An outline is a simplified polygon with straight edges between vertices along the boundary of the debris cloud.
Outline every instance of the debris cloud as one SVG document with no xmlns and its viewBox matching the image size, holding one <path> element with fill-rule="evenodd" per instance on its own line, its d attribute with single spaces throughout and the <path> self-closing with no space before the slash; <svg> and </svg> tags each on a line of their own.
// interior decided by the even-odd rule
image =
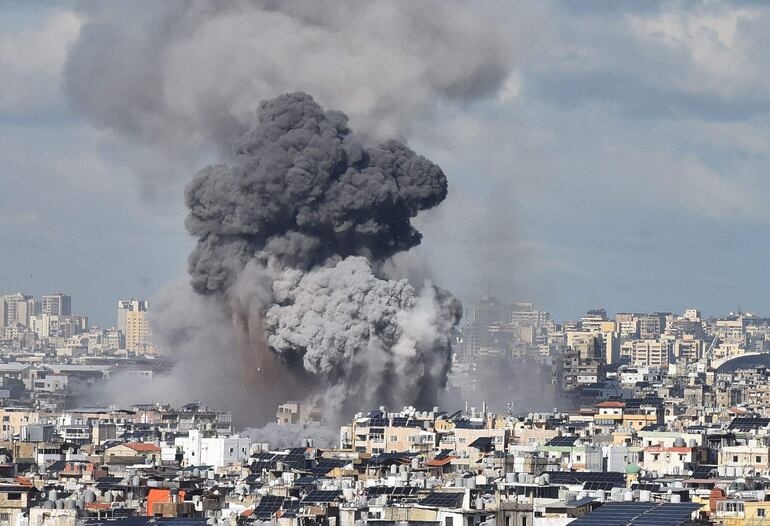
<svg viewBox="0 0 770 526">
<path fill-rule="evenodd" d="M 234 143 L 234 163 L 205 167 L 188 185 L 185 193 L 189 214 L 185 225 L 198 242 L 188 260 L 192 286 L 198 295 L 214 298 L 231 320 L 244 380 L 268 408 L 299 393 L 315 397 L 329 415 L 370 405 L 435 404 L 445 384 L 451 361 L 450 335 L 461 315 L 461 305 L 451 294 L 427 282 L 420 290 L 404 279 L 386 279 L 381 268 L 390 257 L 420 244 L 421 235 L 410 222 L 419 212 L 437 206 L 447 195 L 447 178 L 438 166 L 393 139 L 373 147 L 350 130 L 344 113 L 323 109 L 306 93 L 290 93 L 260 103 L 255 126 Z"/>
</svg>

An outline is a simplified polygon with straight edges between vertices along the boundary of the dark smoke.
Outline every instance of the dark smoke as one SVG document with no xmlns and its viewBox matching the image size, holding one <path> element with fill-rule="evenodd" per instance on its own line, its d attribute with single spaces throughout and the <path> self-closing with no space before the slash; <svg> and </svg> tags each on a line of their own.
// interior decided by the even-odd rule
<svg viewBox="0 0 770 526">
<path fill-rule="evenodd" d="M 190 210 L 186 228 L 200 240 L 190 259 L 190 269 L 195 289 L 202 293 L 224 290 L 256 252 L 265 249 L 265 255 L 274 256 L 287 266 L 309 268 L 333 256 L 363 255 L 379 261 L 420 244 L 421 235 L 409 222 L 419 211 L 434 207 L 447 196 L 447 180 L 440 168 L 396 141 L 389 141 L 377 147 L 365 147 L 347 126 L 347 116 L 337 111 L 324 112 L 309 95 L 294 92 L 260 104 L 257 125 L 235 143 L 234 150 L 238 164 L 213 166 L 202 171 L 186 188 L 186 203 Z"/>
<path fill-rule="evenodd" d="M 439 167 L 395 140 L 369 147 L 347 127 L 347 117 L 338 111 L 324 111 L 308 94 L 293 92 L 259 104 L 256 125 L 234 144 L 235 163 L 204 168 L 186 188 L 187 228 L 198 240 L 188 265 L 196 292 L 216 297 L 232 317 L 238 351 L 256 389 L 276 402 L 310 385 L 329 409 L 359 409 L 367 405 L 434 404 L 445 382 L 451 359 L 450 331 L 460 317 L 460 303 L 448 293 L 429 284 L 419 291 L 406 281 L 381 278 L 380 267 L 389 257 L 420 244 L 421 235 L 410 222 L 421 211 L 434 207 L 447 196 L 447 180 Z"/>
</svg>

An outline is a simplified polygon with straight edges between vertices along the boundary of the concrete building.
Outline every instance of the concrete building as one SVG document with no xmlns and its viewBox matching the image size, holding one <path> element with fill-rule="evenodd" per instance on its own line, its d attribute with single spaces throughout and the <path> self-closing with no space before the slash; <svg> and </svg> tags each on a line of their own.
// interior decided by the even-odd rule
<svg viewBox="0 0 770 526">
<path fill-rule="evenodd" d="M 17 293 L 3 296 L 3 311 L 2 315 L 4 327 L 13 327 L 17 325 L 28 326 L 30 318 L 39 312 L 39 304 L 34 297 L 18 292 Z"/>
<path fill-rule="evenodd" d="M 638 366 L 663 367 L 670 363 L 670 346 L 668 342 L 656 340 L 647 339 L 645 340 L 637 340 L 630 342 L 630 351 L 632 364 Z"/>
<path fill-rule="evenodd" d="M 151 344 L 151 334 L 148 320 L 146 315 L 146 311 L 131 311 L 126 314 L 126 329 L 125 336 L 126 348 L 129 352 L 137 354 L 151 354 L 154 352 Z"/>
<path fill-rule="evenodd" d="M 72 316 L 71 301 L 71 297 L 60 292 L 41 296 L 41 314 L 45 314 L 59 316 Z"/>
<path fill-rule="evenodd" d="M 149 301 L 132 299 L 128 300 L 122 300 L 118 301 L 117 310 L 117 327 L 121 332 L 126 333 L 126 316 L 128 312 L 145 312 L 149 310 Z"/>
<path fill-rule="evenodd" d="M 199 430 L 190 430 L 188 436 L 175 438 L 175 445 L 183 451 L 183 465 L 188 466 L 212 466 L 217 469 L 234 464 L 246 462 L 249 458 L 250 442 L 249 438 L 242 438 L 236 435 L 229 437 L 202 437 Z"/>
</svg>

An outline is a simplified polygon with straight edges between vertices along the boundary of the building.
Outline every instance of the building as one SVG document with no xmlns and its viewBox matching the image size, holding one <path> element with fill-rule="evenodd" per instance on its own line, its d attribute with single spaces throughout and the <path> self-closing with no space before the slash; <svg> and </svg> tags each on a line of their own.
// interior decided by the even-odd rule
<svg viewBox="0 0 770 526">
<path fill-rule="evenodd" d="M 217 436 L 213 437 L 203 437 L 199 430 L 191 430 L 186 437 L 177 437 L 174 444 L 183 451 L 183 464 L 187 466 L 212 466 L 216 469 L 238 463 L 243 463 L 249 458 L 250 438 L 236 436 L 226 437 Z"/>
<path fill-rule="evenodd" d="M 137 300 L 133 299 L 127 300 L 122 300 L 118 301 L 117 310 L 117 329 L 126 334 L 126 316 L 128 312 L 147 312 L 149 309 L 149 301 Z"/>
<path fill-rule="evenodd" d="M 670 347 L 668 342 L 660 340 L 655 340 L 648 339 L 644 340 L 635 340 L 630 343 L 630 349 L 631 363 L 636 366 L 665 367 L 669 364 Z"/>
<path fill-rule="evenodd" d="M 44 314 L 56 316 L 72 316 L 71 301 L 71 297 L 62 293 L 52 293 L 54 294 L 43 295 L 41 299 L 41 314 Z"/>
<path fill-rule="evenodd" d="M 149 301 L 131 299 L 118 301 L 118 328 L 125 336 L 125 348 L 130 352 L 136 354 L 150 354 L 154 353 L 154 348 L 151 343 L 151 333 L 147 316 L 149 309 Z"/>
<path fill-rule="evenodd" d="M 321 411 L 313 404 L 304 402 L 290 401 L 278 406 L 276 417 L 277 424 L 288 424 L 305 425 L 311 422 L 321 422 Z"/>
<path fill-rule="evenodd" d="M 39 304 L 34 297 L 18 292 L 14 294 L 3 296 L 3 312 L 2 318 L 4 327 L 13 327 L 20 325 L 27 327 L 31 316 L 33 316 L 39 312 Z"/>
<path fill-rule="evenodd" d="M 149 323 L 145 311 L 131 311 L 126 314 L 126 331 L 125 336 L 126 348 L 129 352 L 137 354 L 152 354 L 154 350 L 151 344 L 151 333 L 149 327 Z"/>
<path fill-rule="evenodd" d="M 685 335 L 684 338 L 675 340 L 673 344 L 672 353 L 673 360 L 677 363 L 681 363 L 688 364 L 696 362 L 701 358 L 703 349 L 703 341 L 699 339 L 695 339 L 692 335 Z"/>
</svg>

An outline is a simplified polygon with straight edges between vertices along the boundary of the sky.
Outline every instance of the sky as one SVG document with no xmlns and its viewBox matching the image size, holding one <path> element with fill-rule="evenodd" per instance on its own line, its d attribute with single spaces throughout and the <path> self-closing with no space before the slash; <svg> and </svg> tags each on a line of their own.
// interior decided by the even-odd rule
<svg viewBox="0 0 770 526">
<path fill-rule="evenodd" d="M 577 318 L 589 308 L 603 307 L 610 311 L 678 311 L 695 306 L 708 315 L 742 310 L 770 314 L 770 281 L 767 277 L 770 177 L 770 58 L 768 54 L 770 9 L 760 2 L 553 2 L 489 3 L 483 13 L 459 2 L 362 4 L 355 11 L 331 2 L 239 3 L 217 8 L 204 2 L 73 4 L 3 2 L 0 11 L 0 291 L 40 294 L 59 290 L 73 295 L 73 309 L 103 326 L 115 324 L 115 301 L 129 297 L 152 298 L 166 284 L 186 279 L 186 258 L 194 243 L 185 230 L 184 185 L 203 165 L 228 159 L 228 145 L 246 126 L 259 101 L 291 90 L 307 90 L 323 104 L 350 114 L 351 126 L 376 140 L 393 135 L 441 166 L 449 178 L 450 195 L 442 205 L 417 217 L 424 244 L 397 259 L 394 269 L 417 280 L 428 279 L 454 292 L 468 306 L 486 292 L 511 301 L 532 301 L 560 319 Z"/>
</svg>

